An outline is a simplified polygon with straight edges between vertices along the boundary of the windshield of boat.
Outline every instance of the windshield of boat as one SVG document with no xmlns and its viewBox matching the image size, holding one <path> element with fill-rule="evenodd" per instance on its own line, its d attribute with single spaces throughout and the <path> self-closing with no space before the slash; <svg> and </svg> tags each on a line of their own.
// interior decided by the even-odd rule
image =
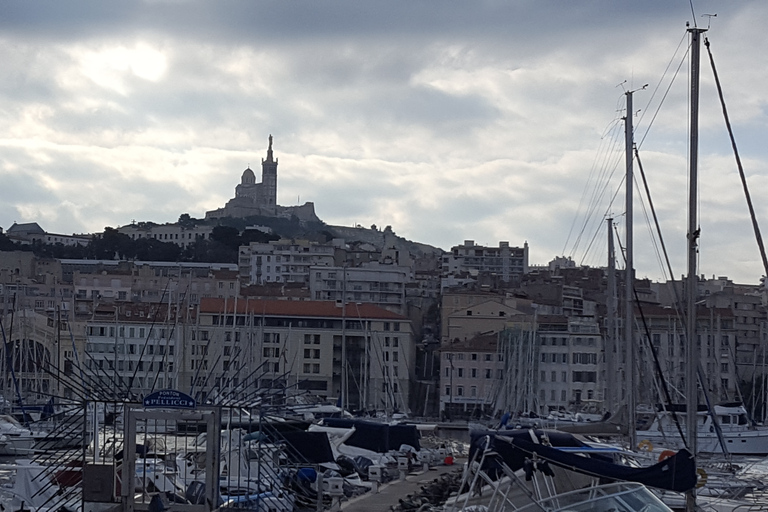
<svg viewBox="0 0 768 512">
<path fill-rule="evenodd" d="M 554 512 L 588 512 L 597 511 L 626 512 L 670 512 L 672 511 L 644 486 L 636 483 L 618 482 L 578 490 L 556 495 L 518 509 L 518 512 L 528 512 L 544 510 Z"/>
</svg>

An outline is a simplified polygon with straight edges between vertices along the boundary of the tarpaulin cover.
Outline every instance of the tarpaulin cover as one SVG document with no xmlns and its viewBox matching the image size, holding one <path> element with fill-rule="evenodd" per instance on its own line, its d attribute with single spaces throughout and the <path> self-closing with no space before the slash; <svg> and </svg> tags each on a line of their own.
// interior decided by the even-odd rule
<svg viewBox="0 0 768 512">
<path fill-rule="evenodd" d="M 401 424 L 393 425 L 354 419 L 326 418 L 322 421 L 326 426 L 340 428 L 350 428 L 355 427 L 356 432 L 346 444 L 363 448 L 370 449 L 379 453 L 385 453 L 390 450 L 397 450 L 404 444 L 414 447 L 416 450 L 420 450 L 419 433 L 415 425 Z M 375 442 L 367 437 L 370 432 L 378 436 L 382 431 L 381 427 L 385 427 L 386 435 L 386 446 L 380 443 L 381 440 Z M 374 445 L 378 447 L 375 449 L 369 447 Z M 364 445 L 355 443 L 364 443 Z"/>
<path fill-rule="evenodd" d="M 390 448 L 395 450 L 399 449 L 401 445 L 405 444 L 413 447 L 417 450 L 420 450 L 419 433 L 415 425 L 389 425 L 389 440 Z"/>
<path fill-rule="evenodd" d="M 343 428 L 350 428 L 354 427 L 355 431 L 345 443 L 345 444 L 365 449 L 379 453 L 387 453 L 390 449 L 389 430 L 389 425 L 380 423 L 357 420 L 330 418 L 325 418 L 322 423 L 330 427 Z M 400 448 L 398 444 L 394 449 Z"/>
<path fill-rule="evenodd" d="M 586 452 L 590 447 L 568 434 L 547 432 L 546 437 L 550 440 L 552 447 L 534 443 L 529 430 L 520 430 L 511 435 L 499 435 L 489 432 L 473 432 L 471 449 L 476 451 L 484 448 L 489 440 L 491 450 L 496 452 L 511 469 L 515 471 L 522 468 L 526 459 L 535 453 L 537 457 L 560 467 L 581 473 L 616 481 L 629 481 L 636 482 L 656 488 L 682 492 L 692 489 L 696 484 L 697 477 L 694 457 L 686 450 L 681 450 L 671 457 L 646 468 L 635 468 L 614 463 L 604 456 L 590 454 L 590 456 L 558 450 L 557 446 L 584 446 Z M 486 459 L 487 469 L 493 471 L 494 463 Z M 542 440 L 542 431 L 535 431 L 537 439 Z"/>
<path fill-rule="evenodd" d="M 289 460 L 296 463 L 313 463 L 317 464 L 321 463 L 334 462 L 333 453 L 326 432 L 285 431 L 279 435 L 286 441 L 287 446 L 285 452 Z"/>
</svg>

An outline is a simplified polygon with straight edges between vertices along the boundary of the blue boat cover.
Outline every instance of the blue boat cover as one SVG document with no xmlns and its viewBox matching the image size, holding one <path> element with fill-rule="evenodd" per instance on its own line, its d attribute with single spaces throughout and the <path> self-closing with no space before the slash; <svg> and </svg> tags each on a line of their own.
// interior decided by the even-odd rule
<svg viewBox="0 0 768 512">
<path fill-rule="evenodd" d="M 404 444 L 414 447 L 416 450 L 420 450 L 419 433 L 415 425 L 400 424 L 396 425 L 391 425 L 363 420 L 335 418 L 323 418 L 323 424 L 330 427 L 341 428 L 350 428 L 355 427 L 355 432 L 344 444 L 370 450 L 379 453 L 385 453 L 391 450 L 398 450 Z"/>
<path fill-rule="evenodd" d="M 334 462 L 333 453 L 326 433 L 322 432 L 292 431 L 281 432 L 280 435 L 286 442 L 286 448 L 285 453 L 289 461 L 300 464 L 309 463 L 318 464 L 323 463 Z"/>
<path fill-rule="evenodd" d="M 679 451 L 674 455 L 649 467 L 637 468 L 614 463 L 609 457 L 592 454 L 588 457 L 581 454 L 559 450 L 557 446 L 584 447 L 586 452 L 588 446 L 569 434 L 527 430 L 502 432 L 472 432 L 471 458 L 489 443 L 489 448 L 498 454 L 507 466 L 514 471 L 531 467 L 526 462 L 534 453 L 538 459 L 566 469 L 612 481 L 628 481 L 641 483 L 651 487 L 679 492 L 685 492 L 695 487 L 697 479 L 695 460 L 691 453 L 684 449 Z M 484 470 L 492 475 L 498 466 L 498 461 L 486 459 Z M 540 444 L 544 439 L 548 439 L 552 446 Z M 538 442 L 533 441 L 532 434 L 536 437 Z"/>
</svg>

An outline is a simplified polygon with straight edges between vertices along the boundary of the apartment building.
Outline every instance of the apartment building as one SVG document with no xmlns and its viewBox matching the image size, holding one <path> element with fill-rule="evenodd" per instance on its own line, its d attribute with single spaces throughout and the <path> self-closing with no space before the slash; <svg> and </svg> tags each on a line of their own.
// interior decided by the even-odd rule
<svg viewBox="0 0 768 512">
<path fill-rule="evenodd" d="M 349 268 L 341 267 L 328 267 L 314 266 L 310 268 L 311 278 L 309 282 L 311 297 L 316 300 L 340 301 L 370 303 L 402 314 L 406 313 L 406 285 L 412 282 L 411 269 L 407 267 L 400 267 L 370 263 L 360 267 Z"/>
<path fill-rule="evenodd" d="M 465 240 L 463 245 L 454 246 L 443 256 L 442 269 L 444 275 L 454 275 L 466 272 L 477 274 L 485 274 L 497 276 L 504 283 L 518 283 L 524 274 L 528 272 L 528 246 L 527 242 L 521 247 L 511 247 L 507 241 L 500 241 L 498 247 L 490 247 L 478 245 L 472 240 Z"/>
<path fill-rule="evenodd" d="M 445 419 L 456 419 L 477 418 L 493 414 L 497 398 L 503 385 L 505 364 L 503 355 L 498 349 L 498 333 L 489 335 L 480 335 L 467 340 L 446 344 L 441 348 L 440 367 L 440 416 Z"/>
<path fill-rule="evenodd" d="M 405 317 L 371 304 L 341 303 L 330 301 L 233 300 L 209 298 L 201 300 L 197 325 L 193 328 L 183 362 L 184 373 L 180 381 L 183 387 L 202 392 L 216 391 L 234 394 L 250 394 L 257 390 L 281 390 L 286 394 L 305 392 L 331 399 L 340 399 L 347 408 L 354 410 L 407 410 L 410 382 L 414 369 L 415 351 L 410 321 Z"/>
<path fill-rule="evenodd" d="M 138 398 L 154 390 L 165 389 L 176 389 L 179 383 L 178 375 L 181 370 L 177 362 L 184 346 L 185 326 L 195 322 L 194 312 L 185 308 L 179 309 L 166 303 L 128 303 L 102 304 L 97 307 L 85 324 L 86 345 L 84 354 L 79 359 L 86 383 L 92 390 L 92 395 L 113 398 Z"/>
<path fill-rule="evenodd" d="M 266 243 L 253 242 L 246 246 L 241 246 L 239 250 L 239 267 L 240 277 L 248 284 L 263 284 L 273 282 L 293 282 L 308 283 L 310 278 L 310 268 L 316 266 L 334 266 L 334 245 L 316 243 L 305 240 L 290 240 L 282 239 Z"/>
</svg>

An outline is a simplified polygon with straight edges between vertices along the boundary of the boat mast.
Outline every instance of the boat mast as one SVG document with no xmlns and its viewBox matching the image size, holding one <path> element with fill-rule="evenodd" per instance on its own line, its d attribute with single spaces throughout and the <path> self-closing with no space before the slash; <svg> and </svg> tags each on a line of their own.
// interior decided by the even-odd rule
<svg viewBox="0 0 768 512">
<path fill-rule="evenodd" d="M 687 310 L 687 328 L 686 332 L 687 350 L 686 373 L 686 396 L 687 400 L 686 417 L 686 430 L 688 438 L 688 446 L 695 459 L 697 451 L 697 411 L 698 407 L 697 372 L 699 357 L 697 348 L 696 329 L 697 270 L 696 259 L 699 233 L 697 215 L 698 121 L 700 66 L 700 35 L 707 30 L 696 27 L 687 29 L 691 37 L 690 120 L 689 175 L 689 218 L 687 238 L 688 242 Z M 695 489 L 686 493 L 686 511 L 691 512 L 695 509 Z"/>
<path fill-rule="evenodd" d="M 628 417 L 629 442 L 631 447 L 636 446 L 636 417 L 635 394 L 636 385 L 635 372 L 635 355 L 633 330 L 634 324 L 634 309 L 633 290 L 634 280 L 633 257 L 633 124 L 633 91 L 626 91 L 625 143 L 626 187 L 626 258 L 625 281 L 625 336 L 626 358 L 625 374 L 626 388 L 625 388 Z"/>
<path fill-rule="evenodd" d="M 615 414 L 617 407 L 616 392 L 617 388 L 616 369 L 616 331 L 615 327 L 616 321 L 616 283 L 614 245 L 613 232 L 613 218 L 607 218 L 608 236 L 608 264 L 607 287 L 607 297 L 606 301 L 607 311 L 606 332 L 607 330 L 605 351 L 606 357 L 607 379 L 606 385 L 607 397 L 607 407 L 611 414 Z"/>
</svg>

